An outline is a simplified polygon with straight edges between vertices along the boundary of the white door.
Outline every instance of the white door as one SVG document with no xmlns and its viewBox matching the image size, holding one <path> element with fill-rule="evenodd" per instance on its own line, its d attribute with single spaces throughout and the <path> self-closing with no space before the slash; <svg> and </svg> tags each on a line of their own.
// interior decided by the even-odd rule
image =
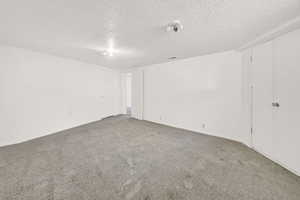
<svg viewBox="0 0 300 200">
<path fill-rule="evenodd" d="M 252 92 L 251 90 L 252 98 L 252 121 L 253 125 L 252 130 L 252 137 L 253 147 L 260 152 L 267 155 L 271 155 L 273 151 L 273 142 L 272 119 L 273 119 L 272 114 L 273 89 L 272 85 L 273 85 L 272 53 L 272 41 L 267 43 L 254 47 L 252 53 L 252 82 Z"/>
<path fill-rule="evenodd" d="M 252 51 L 253 61 L 251 66 L 251 83 L 253 87 L 252 94 L 252 107 L 253 133 L 252 137 L 254 149 L 268 156 L 285 167 L 299 175 L 300 175 L 300 160 L 299 156 L 300 150 L 300 29 L 280 37 L 270 42 L 254 47 Z"/>
<path fill-rule="evenodd" d="M 273 107 L 274 119 L 274 129 L 275 133 L 274 142 L 276 146 L 276 158 L 279 162 L 300 175 L 300 102 L 300 30 L 298 30 L 287 34 L 279 38 L 274 41 L 274 60 L 275 80 L 274 84 L 275 88 L 274 92 L 275 94 L 275 100 L 278 101 L 280 107 Z"/>
</svg>

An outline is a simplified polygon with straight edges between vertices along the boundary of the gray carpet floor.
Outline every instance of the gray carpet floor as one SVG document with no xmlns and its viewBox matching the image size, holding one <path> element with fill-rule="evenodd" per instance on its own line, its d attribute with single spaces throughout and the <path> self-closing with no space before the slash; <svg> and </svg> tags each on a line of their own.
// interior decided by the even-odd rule
<svg viewBox="0 0 300 200">
<path fill-rule="evenodd" d="M 243 145 L 236 142 L 144 121 L 140 121 L 122 116 L 118 116 L 99 121 L 19 144 L 4 147 L 0 147 L 0 200 L 7 200 L 113 200 L 127 200 L 131 199 L 142 200 L 174 200 L 178 199 L 191 200 L 300 200 L 300 178 Z"/>
</svg>

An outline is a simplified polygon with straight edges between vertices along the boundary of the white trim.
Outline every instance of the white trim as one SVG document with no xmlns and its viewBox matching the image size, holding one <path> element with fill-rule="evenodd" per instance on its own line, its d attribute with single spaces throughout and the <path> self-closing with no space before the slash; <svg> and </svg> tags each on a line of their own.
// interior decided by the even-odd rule
<svg viewBox="0 0 300 200">
<path fill-rule="evenodd" d="M 187 128 L 180 127 L 175 125 L 164 122 L 160 122 L 149 120 L 145 120 L 145 119 L 142 121 L 146 121 L 150 122 L 167 126 L 184 130 L 189 131 L 194 133 L 198 133 L 204 135 L 211 136 L 219 138 L 221 138 L 236 142 L 246 146 L 247 147 L 262 155 L 268 159 L 284 168 L 294 174 L 300 177 L 300 172 L 297 171 L 289 167 L 285 164 L 270 156 L 257 149 L 253 146 L 250 145 L 252 144 L 248 144 L 243 141 L 239 140 L 235 138 L 225 137 L 221 135 L 210 132 L 200 130 L 194 130 Z"/>
<path fill-rule="evenodd" d="M 296 170 L 289 167 L 285 164 L 283 162 L 279 161 L 271 156 L 261 151 L 254 147 L 252 147 L 253 150 L 260 154 L 261 154 L 267 158 L 281 166 L 287 170 L 291 172 L 300 177 L 300 172 L 296 171 Z"/>
<path fill-rule="evenodd" d="M 297 171 L 289 167 L 285 164 L 281 162 L 276 159 L 275 159 L 271 156 L 259 150 L 253 146 L 247 144 L 243 142 L 241 142 L 241 143 L 245 145 L 251 149 L 252 149 L 256 152 L 262 155 L 268 159 L 284 168 L 290 172 L 300 177 L 300 172 Z M 239 142 L 241 141 L 237 141 Z"/>
<path fill-rule="evenodd" d="M 192 132 L 198 134 L 220 138 L 232 141 L 243 144 L 243 145 L 250 146 L 248 145 L 240 140 L 239 140 L 235 138 L 227 137 L 223 135 L 217 134 L 212 132 L 204 131 L 206 130 L 193 129 L 176 125 L 174 124 L 163 121 L 158 121 L 147 119 L 143 119 L 143 121 L 145 121 L 153 123 L 170 127 L 180 129 L 186 131 Z"/>
<path fill-rule="evenodd" d="M 144 69 L 142 69 L 142 118 L 144 121 L 144 109 L 145 99 L 144 101 L 145 97 L 145 79 L 144 81 L 145 76 Z"/>
<path fill-rule="evenodd" d="M 248 42 L 237 49 L 238 51 L 242 51 L 244 50 L 252 47 L 259 44 L 264 43 L 271 40 L 284 34 L 300 28 L 300 16 L 297 17 L 271 30 L 264 34 L 259 36 L 255 39 Z"/>
</svg>

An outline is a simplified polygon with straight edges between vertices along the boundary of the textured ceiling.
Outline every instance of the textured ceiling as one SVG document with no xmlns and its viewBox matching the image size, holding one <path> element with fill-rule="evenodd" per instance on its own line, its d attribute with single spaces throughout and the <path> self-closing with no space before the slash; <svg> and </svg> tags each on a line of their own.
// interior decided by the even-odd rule
<svg viewBox="0 0 300 200">
<path fill-rule="evenodd" d="M 0 0 L 0 42 L 62 56 L 78 59 L 85 62 L 98 64 L 103 66 L 122 69 L 156 63 L 167 62 L 169 57 L 175 56 L 179 58 L 184 58 L 236 48 L 277 26 L 299 15 L 300 11 L 300 0 L 294 0 L 23 0 Z M 176 19 L 181 20 L 185 29 L 179 33 L 166 32 L 163 26 Z M 103 56 L 100 51 L 108 47 L 112 42 L 116 52 L 113 57 Z"/>
</svg>

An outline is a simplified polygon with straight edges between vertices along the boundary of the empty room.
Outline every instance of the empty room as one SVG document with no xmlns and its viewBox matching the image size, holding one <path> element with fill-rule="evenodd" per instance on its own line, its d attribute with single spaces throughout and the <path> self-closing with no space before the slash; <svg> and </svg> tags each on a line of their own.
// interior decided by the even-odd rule
<svg viewBox="0 0 300 200">
<path fill-rule="evenodd" d="M 51 0 L 0 0 L 0 200 L 300 200 L 300 0 L 295 0 Z"/>
</svg>

